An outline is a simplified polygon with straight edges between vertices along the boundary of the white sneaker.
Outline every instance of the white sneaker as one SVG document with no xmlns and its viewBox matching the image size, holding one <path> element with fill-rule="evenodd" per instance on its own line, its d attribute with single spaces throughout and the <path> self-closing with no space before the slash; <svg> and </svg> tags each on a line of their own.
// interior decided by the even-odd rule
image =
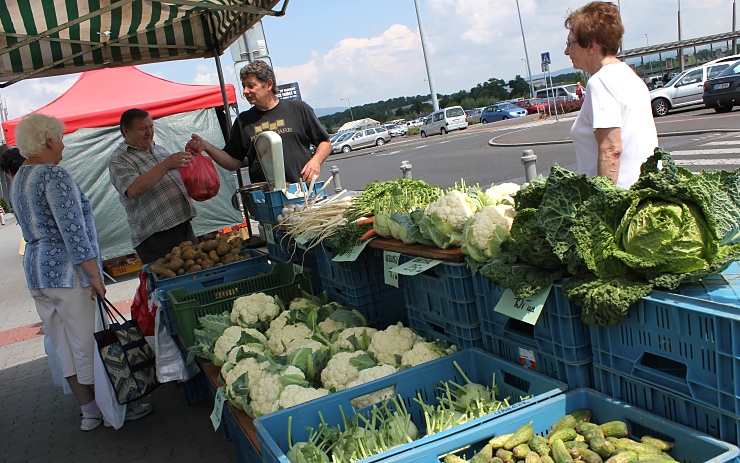
<svg viewBox="0 0 740 463">
<path fill-rule="evenodd" d="M 149 414 L 153 411 L 153 406 L 148 403 L 141 404 L 135 403 L 131 403 L 127 405 L 125 417 L 125 421 L 132 421 L 137 420 L 144 417 Z M 113 427 L 106 419 L 104 423 L 105 427 Z"/>
<path fill-rule="evenodd" d="M 102 412 L 99 412 L 95 414 L 82 413 L 82 420 L 80 428 L 83 431 L 90 431 L 96 428 L 102 424 L 104 420 Z"/>
</svg>

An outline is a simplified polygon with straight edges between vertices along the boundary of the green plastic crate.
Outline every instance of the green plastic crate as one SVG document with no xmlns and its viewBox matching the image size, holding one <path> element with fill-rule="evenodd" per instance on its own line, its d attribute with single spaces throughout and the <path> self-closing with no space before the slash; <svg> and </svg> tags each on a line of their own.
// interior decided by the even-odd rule
<svg viewBox="0 0 740 463">
<path fill-rule="evenodd" d="M 240 297 L 257 292 L 261 292 L 273 296 L 279 296 L 286 306 L 293 299 L 302 295 L 302 291 L 313 292 L 308 273 L 295 274 L 292 262 L 265 267 L 271 272 L 265 274 L 238 281 L 193 292 L 189 291 L 185 288 L 176 288 L 168 291 L 175 317 L 175 322 L 178 334 L 184 347 L 188 348 L 194 345 L 194 330 L 199 327 L 198 318 L 206 315 L 223 313 L 231 310 L 234 300 Z"/>
</svg>

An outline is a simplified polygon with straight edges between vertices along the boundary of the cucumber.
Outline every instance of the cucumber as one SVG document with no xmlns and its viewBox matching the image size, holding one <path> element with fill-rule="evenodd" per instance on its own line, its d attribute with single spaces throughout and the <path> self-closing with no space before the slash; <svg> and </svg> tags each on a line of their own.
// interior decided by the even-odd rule
<svg viewBox="0 0 740 463">
<path fill-rule="evenodd" d="M 549 455 L 545 455 L 543 456 L 542 457 L 542 462 L 545 463 L 555 463 L 551 456 Z"/>
<path fill-rule="evenodd" d="M 556 439 L 553 441 L 551 441 L 552 457 L 555 463 L 573 463 L 573 460 L 567 450 L 562 440 Z"/>
<path fill-rule="evenodd" d="M 576 438 L 577 434 L 574 428 L 562 428 L 550 434 L 550 437 L 548 437 L 548 441 L 549 441 L 551 445 L 554 440 L 560 440 L 564 442 L 573 440 Z"/>
<path fill-rule="evenodd" d="M 467 461 L 466 460 L 455 455 L 445 455 L 443 462 L 446 463 L 467 463 Z"/>
<path fill-rule="evenodd" d="M 624 441 L 619 442 L 614 444 L 617 449 L 621 449 L 629 451 L 633 451 L 638 454 L 646 454 L 661 455 L 662 451 L 650 445 L 640 443 L 636 443 Z"/>
<path fill-rule="evenodd" d="M 632 451 L 625 451 L 617 454 L 607 459 L 605 463 L 638 463 L 638 454 Z"/>
<path fill-rule="evenodd" d="M 603 423 L 600 427 L 605 437 L 616 437 L 625 438 L 629 436 L 629 431 L 625 422 L 619 421 L 611 421 L 613 422 Z"/>
<path fill-rule="evenodd" d="M 546 436 L 549 440 L 552 434 L 561 429 L 566 428 L 573 428 L 576 424 L 576 419 L 571 415 L 565 415 L 553 425 L 550 431 Z"/>
<path fill-rule="evenodd" d="M 597 430 L 603 434 L 600 427 L 596 424 L 587 422 L 581 422 L 576 424 L 575 428 L 578 433 L 582 435 L 584 435 L 589 432 L 592 431 Z"/>
<path fill-rule="evenodd" d="M 669 463 L 673 461 L 672 457 L 668 456 L 664 454 L 659 455 L 649 454 L 638 454 L 638 461 L 646 463 Z"/>
<path fill-rule="evenodd" d="M 539 436 L 535 435 L 529 440 L 528 444 L 530 448 L 541 456 L 549 455 L 550 451 L 550 447 L 546 438 Z"/>
<path fill-rule="evenodd" d="M 501 448 L 496 451 L 495 456 L 498 457 L 506 463 L 507 462 L 513 462 L 514 460 L 513 456 L 513 452 Z"/>
<path fill-rule="evenodd" d="M 515 460 L 524 460 L 528 454 L 532 451 L 526 443 L 522 443 L 513 448 L 512 450 Z"/>
<path fill-rule="evenodd" d="M 582 408 L 568 414 L 575 418 L 576 423 L 587 422 L 591 421 L 592 414 L 591 410 L 587 408 Z"/>
<path fill-rule="evenodd" d="M 489 445 L 495 450 L 500 449 L 498 448 L 503 448 L 508 439 L 513 436 L 513 432 L 508 434 L 504 434 L 495 437 L 490 440 L 489 441 Z"/>
<path fill-rule="evenodd" d="M 584 442 L 571 441 L 567 441 L 563 443 L 565 444 L 567 450 L 572 453 L 572 449 L 577 448 L 586 448 L 590 447 Z"/>
<path fill-rule="evenodd" d="M 579 458 L 585 463 L 603 463 L 602 458 L 595 452 L 587 448 L 581 448 L 579 447 L 574 450 Z"/>
<path fill-rule="evenodd" d="M 615 445 L 602 437 L 594 436 L 589 442 L 590 449 L 597 453 L 603 459 L 608 459 L 615 453 L 616 449 Z"/>
<path fill-rule="evenodd" d="M 654 446 L 654 447 L 658 448 L 662 451 L 668 451 L 672 449 L 674 445 L 673 443 L 669 442 L 650 436 L 643 436 L 641 439 L 641 443 Z"/>
<path fill-rule="evenodd" d="M 531 451 L 526 455 L 525 459 L 525 463 L 542 463 L 542 460 L 540 456 L 537 452 L 533 451 Z"/>
<path fill-rule="evenodd" d="M 488 463 L 493 457 L 493 450 L 490 444 L 486 444 L 470 461 L 470 463 Z"/>
<path fill-rule="evenodd" d="M 503 463 L 503 460 L 501 458 L 494 456 L 490 461 L 490 463 Z"/>
<path fill-rule="evenodd" d="M 511 450 L 517 446 L 524 443 L 528 442 L 534 435 L 534 431 L 530 423 L 521 426 L 505 443 L 503 448 L 507 450 Z"/>
</svg>

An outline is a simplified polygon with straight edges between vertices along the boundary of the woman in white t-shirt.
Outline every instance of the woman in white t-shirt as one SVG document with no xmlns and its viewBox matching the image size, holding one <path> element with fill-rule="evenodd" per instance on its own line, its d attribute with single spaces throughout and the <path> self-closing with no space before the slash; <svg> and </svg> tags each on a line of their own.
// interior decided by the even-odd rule
<svg viewBox="0 0 740 463">
<path fill-rule="evenodd" d="M 570 13 L 565 22 L 565 26 L 569 31 L 564 54 L 570 57 L 574 68 L 583 70 L 592 76 L 587 83 L 584 101 L 580 112 L 571 130 L 571 137 L 574 144 L 579 172 L 592 176 L 599 175 L 610 177 L 618 187 L 629 188 L 639 177 L 641 164 L 650 156 L 658 145 L 657 133 L 651 111 L 649 92 L 646 86 L 630 67 L 616 57 L 624 30 L 617 5 L 596 0 Z"/>
</svg>

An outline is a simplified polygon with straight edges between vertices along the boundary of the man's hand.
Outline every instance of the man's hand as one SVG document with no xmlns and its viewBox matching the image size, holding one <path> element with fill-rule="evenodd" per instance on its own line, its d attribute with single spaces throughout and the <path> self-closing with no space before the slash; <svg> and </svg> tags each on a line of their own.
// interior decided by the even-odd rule
<svg viewBox="0 0 740 463">
<path fill-rule="evenodd" d="M 209 143 L 197 134 L 191 134 L 191 141 L 187 144 L 190 148 L 197 152 L 202 152 L 207 151 L 210 147 L 210 143 Z"/>
<path fill-rule="evenodd" d="M 171 155 L 163 161 L 161 163 L 169 170 L 174 170 L 188 166 L 192 159 L 193 155 L 187 152 L 178 152 Z"/>
<path fill-rule="evenodd" d="M 320 169 L 321 163 L 317 161 L 312 157 L 305 165 L 302 170 L 301 174 L 303 181 L 309 183 L 313 177 L 319 178 L 320 174 Z"/>
</svg>

